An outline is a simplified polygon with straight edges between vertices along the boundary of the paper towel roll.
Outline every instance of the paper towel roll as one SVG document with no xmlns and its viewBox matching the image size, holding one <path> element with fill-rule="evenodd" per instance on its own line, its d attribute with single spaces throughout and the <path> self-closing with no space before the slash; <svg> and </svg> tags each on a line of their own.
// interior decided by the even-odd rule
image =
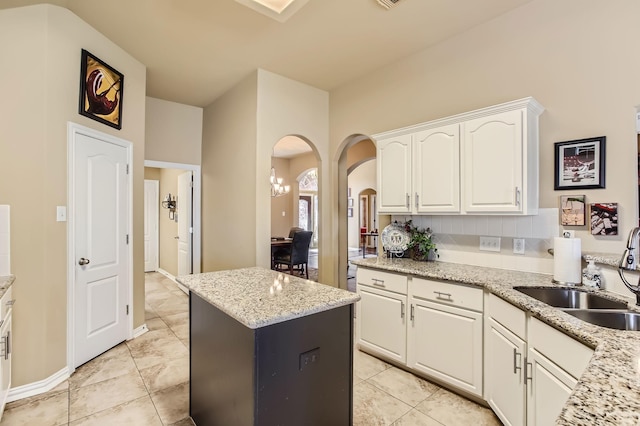
<svg viewBox="0 0 640 426">
<path fill-rule="evenodd" d="M 554 240 L 554 276 L 553 281 L 557 283 L 564 284 L 578 285 L 581 284 L 581 240 L 578 238 L 568 238 L 556 237 Z"/>
</svg>

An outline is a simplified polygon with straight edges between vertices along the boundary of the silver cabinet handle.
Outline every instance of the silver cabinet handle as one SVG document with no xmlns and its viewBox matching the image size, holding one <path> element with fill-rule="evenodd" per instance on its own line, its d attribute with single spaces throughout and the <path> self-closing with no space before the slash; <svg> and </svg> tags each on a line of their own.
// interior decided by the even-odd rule
<svg viewBox="0 0 640 426">
<path fill-rule="evenodd" d="M 180 237 L 179 236 L 175 236 L 174 239 L 179 240 Z"/>
<path fill-rule="evenodd" d="M 514 374 L 517 374 L 517 371 L 522 369 L 521 362 L 521 354 L 517 352 L 517 348 L 514 348 L 513 352 L 513 356 Z"/>
<path fill-rule="evenodd" d="M 415 206 L 417 210 L 419 207 L 419 195 L 416 191 L 415 196 Z"/>
<path fill-rule="evenodd" d="M 82 266 L 86 265 L 90 263 L 90 260 L 85 258 L 80 258 L 80 260 L 78 262 L 79 265 Z"/>
<path fill-rule="evenodd" d="M 515 187 L 515 202 L 516 206 L 520 206 L 520 191 L 519 187 Z"/>
<path fill-rule="evenodd" d="M 15 299 L 13 299 L 8 301 L 7 300 L 6 305 L 10 306 L 14 306 L 12 305 L 15 303 Z"/>
<path fill-rule="evenodd" d="M 533 380 L 532 373 L 532 363 L 528 362 L 526 362 L 525 367 L 525 382 L 531 381 Z"/>
<path fill-rule="evenodd" d="M 403 301 L 401 301 L 401 318 L 404 319 L 405 315 L 405 305 Z"/>
<path fill-rule="evenodd" d="M 446 293 L 437 291 L 434 291 L 434 294 L 436 294 L 436 299 L 440 300 L 449 301 L 454 301 L 452 300 L 452 296 L 450 293 Z"/>
<path fill-rule="evenodd" d="M 408 210 L 410 207 L 410 194 L 407 193 L 406 196 L 406 206 Z"/>
<path fill-rule="evenodd" d="M 2 336 L 0 345 L 1 345 L 0 350 L 0 356 L 4 358 L 5 360 L 8 359 L 8 335 L 6 336 Z"/>
<path fill-rule="evenodd" d="M 415 317 L 414 314 L 414 306 L 412 303 L 411 306 L 410 319 L 413 323 Z"/>
<path fill-rule="evenodd" d="M 381 287 L 385 288 L 384 281 L 384 280 L 373 278 L 372 279 L 372 284 L 375 286 Z"/>
<path fill-rule="evenodd" d="M 6 346 L 5 359 L 9 359 L 8 358 L 11 352 L 11 332 L 9 331 L 7 332 L 6 341 Z"/>
</svg>

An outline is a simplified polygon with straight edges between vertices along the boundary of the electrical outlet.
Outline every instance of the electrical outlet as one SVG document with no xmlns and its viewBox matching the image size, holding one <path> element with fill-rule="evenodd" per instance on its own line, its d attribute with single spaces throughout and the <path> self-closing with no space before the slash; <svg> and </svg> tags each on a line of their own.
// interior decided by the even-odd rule
<svg viewBox="0 0 640 426">
<path fill-rule="evenodd" d="M 525 239 L 519 238 L 514 238 L 513 241 L 513 253 L 516 254 L 525 254 Z"/>
<path fill-rule="evenodd" d="M 319 362 L 319 347 L 300 354 L 299 359 L 299 370 L 302 371 L 306 369 Z"/>
<path fill-rule="evenodd" d="M 492 237 L 480 236 L 480 245 L 479 250 L 484 251 L 500 252 L 501 241 L 501 237 Z"/>
</svg>

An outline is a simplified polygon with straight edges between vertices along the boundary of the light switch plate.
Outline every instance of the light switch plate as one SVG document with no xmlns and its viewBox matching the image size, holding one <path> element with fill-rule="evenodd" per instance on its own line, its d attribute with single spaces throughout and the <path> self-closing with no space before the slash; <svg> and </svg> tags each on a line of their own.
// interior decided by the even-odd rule
<svg viewBox="0 0 640 426">
<path fill-rule="evenodd" d="M 500 252 L 501 238 L 499 237 L 492 237 L 480 236 L 480 245 L 479 250 L 484 251 Z"/>
</svg>

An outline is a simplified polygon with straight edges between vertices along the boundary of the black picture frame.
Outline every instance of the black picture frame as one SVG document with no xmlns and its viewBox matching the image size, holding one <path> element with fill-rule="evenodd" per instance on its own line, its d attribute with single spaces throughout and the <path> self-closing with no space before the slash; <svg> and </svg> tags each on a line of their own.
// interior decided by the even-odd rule
<svg viewBox="0 0 640 426">
<path fill-rule="evenodd" d="M 81 61 L 79 104 L 79 114 L 120 130 L 122 126 L 122 118 L 124 75 L 97 57 L 86 50 L 82 48 Z"/>
<path fill-rule="evenodd" d="M 590 138 L 570 141 L 558 142 L 554 144 L 554 190 L 592 189 L 605 188 L 605 169 L 606 157 L 605 153 L 606 137 L 604 136 Z"/>
</svg>

